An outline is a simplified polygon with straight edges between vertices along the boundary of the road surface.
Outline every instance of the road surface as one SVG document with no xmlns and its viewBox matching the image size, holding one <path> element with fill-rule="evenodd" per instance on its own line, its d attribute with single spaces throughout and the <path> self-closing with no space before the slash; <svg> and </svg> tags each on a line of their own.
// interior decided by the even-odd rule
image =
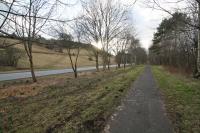
<svg viewBox="0 0 200 133">
<path fill-rule="evenodd" d="M 14 72 L 16 73 L 12 73 L 0 74 L 0 81 L 15 80 L 20 79 L 29 78 L 31 77 L 31 73 L 29 72 Z M 53 70 L 39 71 L 35 71 L 36 76 L 38 77 L 52 75 L 59 74 L 70 73 L 74 71 L 71 69 L 62 69 L 60 70 Z M 97 68 L 95 67 L 80 67 L 82 68 L 78 68 L 79 73 L 80 72 L 94 70 Z M 109 67 L 116 67 L 116 65 L 112 65 Z M 103 68 L 101 65 L 100 68 Z"/>
<path fill-rule="evenodd" d="M 138 78 L 132 87 L 127 96 L 123 101 L 122 104 L 111 118 L 106 127 L 105 130 L 106 133 L 171 133 L 173 132 L 172 127 L 166 115 L 164 106 L 162 101 L 154 79 L 151 70 L 150 66 L 146 66 L 144 73 Z"/>
</svg>

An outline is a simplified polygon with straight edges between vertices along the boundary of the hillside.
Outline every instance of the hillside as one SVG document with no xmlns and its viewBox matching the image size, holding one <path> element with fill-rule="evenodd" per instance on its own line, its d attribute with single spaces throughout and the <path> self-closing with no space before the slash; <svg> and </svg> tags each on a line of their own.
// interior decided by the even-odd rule
<svg viewBox="0 0 200 133">
<path fill-rule="evenodd" d="M 55 50 L 51 50 L 39 45 L 35 44 L 33 46 L 33 57 L 34 65 L 36 69 L 55 69 L 70 68 L 70 61 L 68 56 L 65 49 L 64 51 L 63 49 L 63 53 L 57 52 Z M 95 61 L 93 57 L 91 55 L 90 57 L 90 52 L 83 48 L 81 48 L 79 57 L 78 62 L 78 66 L 95 66 Z M 29 63 L 28 58 L 26 56 L 21 59 L 20 59 L 18 64 L 17 67 L 18 68 L 7 67 L 3 66 L 0 67 L 1 71 L 14 70 L 25 70 L 29 68 Z M 23 51 L 24 52 L 25 52 L 24 48 L 22 44 L 18 44 L 14 46 L 14 47 Z M 10 40 L 6 39 L 7 43 L 8 43 L 12 41 L 13 43 L 13 40 L 9 39 Z M 100 57 L 99 62 L 101 65 L 102 63 L 101 58 Z M 112 59 L 112 64 L 114 63 L 114 59 Z M 2 45 L 2 41 L 1 39 L 1 43 Z M 92 60 L 90 59 L 91 57 L 92 59 Z"/>
</svg>

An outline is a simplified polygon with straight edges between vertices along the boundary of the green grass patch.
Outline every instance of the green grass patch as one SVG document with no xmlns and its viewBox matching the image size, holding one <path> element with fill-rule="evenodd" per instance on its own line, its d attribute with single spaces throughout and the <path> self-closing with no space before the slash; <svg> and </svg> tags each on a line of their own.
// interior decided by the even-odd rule
<svg viewBox="0 0 200 133">
<path fill-rule="evenodd" d="M 120 102 L 121 98 L 125 95 L 127 91 L 130 87 L 130 85 L 143 70 L 144 67 L 140 66 L 140 67 L 131 68 L 127 69 L 113 70 L 106 72 L 101 72 L 94 76 L 90 77 L 83 77 L 76 79 L 66 79 L 66 83 L 58 85 L 50 86 L 46 88 L 41 92 L 37 95 L 32 97 L 22 98 L 11 97 L 4 99 L 0 100 L 0 132 L 26 132 L 30 133 L 51 132 L 63 132 L 70 133 L 85 132 L 89 133 L 100 132 L 103 128 L 107 119 L 112 113 L 113 111 Z"/>
<path fill-rule="evenodd" d="M 192 79 L 190 79 L 171 74 L 165 70 L 161 67 L 153 67 L 153 72 L 155 77 L 164 96 L 167 111 L 171 119 L 174 126 L 175 131 L 178 133 L 199 133 L 200 131 L 200 81 Z"/>
</svg>

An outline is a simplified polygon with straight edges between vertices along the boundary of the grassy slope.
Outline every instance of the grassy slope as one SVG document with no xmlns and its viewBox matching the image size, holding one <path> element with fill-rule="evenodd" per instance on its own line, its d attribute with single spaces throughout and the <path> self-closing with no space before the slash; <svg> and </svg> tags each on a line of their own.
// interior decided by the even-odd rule
<svg viewBox="0 0 200 133">
<path fill-rule="evenodd" d="M 34 65 L 36 69 L 54 69 L 69 68 L 71 67 L 69 58 L 66 53 L 66 51 L 63 52 L 65 53 L 54 52 L 56 51 L 50 50 L 48 49 L 34 44 L 33 47 L 33 57 Z M 83 49 L 81 49 L 80 54 L 80 56 L 78 60 L 78 66 L 95 66 L 95 61 L 90 61 L 88 56 L 89 54 L 87 50 Z M 27 57 L 20 59 L 17 69 L 28 69 L 29 67 L 29 62 Z M 16 70 L 15 68 L 9 67 L 1 67 L 0 65 L 0 71 L 5 71 Z M 20 49 L 25 52 L 23 45 L 19 44 L 15 46 L 15 47 Z M 7 43 L 14 42 L 14 40 L 8 39 L 7 38 Z M 99 60 L 101 65 L 102 62 L 101 57 Z M 113 57 L 111 62 L 114 63 L 114 60 Z M 1 38 L 0 41 L 2 41 Z M 1 42 L 0 44 L 1 46 Z"/>
<path fill-rule="evenodd" d="M 42 69 L 46 69 L 51 68 L 55 69 L 64 68 L 70 68 L 70 61 L 68 56 L 65 50 L 64 53 L 60 53 L 47 49 L 46 48 L 35 45 L 34 44 L 33 51 L 33 56 L 34 64 L 35 68 Z M 89 55 L 87 51 L 85 49 L 81 49 L 80 54 L 78 61 L 78 65 L 81 66 L 95 66 L 95 61 L 90 61 L 88 55 Z M 29 67 L 29 63 L 27 58 L 22 58 L 24 59 L 20 60 L 18 67 L 21 68 L 27 68 Z M 17 47 L 23 50 L 23 47 L 19 45 Z M 100 62 L 101 64 L 101 60 L 100 58 Z"/>
<path fill-rule="evenodd" d="M 86 77 L 82 77 L 78 79 L 67 79 L 64 83 L 46 87 L 45 89 L 35 96 L 24 98 L 20 98 L 12 97 L 0 100 L 0 114 L 2 122 L 0 126 L 2 130 L 7 131 L 36 133 L 43 132 L 83 132 L 99 132 L 104 126 L 106 120 L 110 115 L 115 108 L 120 102 L 120 100 L 126 93 L 130 85 L 142 71 L 144 67 L 137 67 L 133 68 L 124 70 L 114 70 L 106 72 L 107 73 L 102 72 L 95 74 L 97 75 Z"/>
<path fill-rule="evenodd" d="M 196 81 L 191 79 L 187 79 L 183 77 L 181 77 L 177 75 L 173 75 L 169 73 L 161 67 L 153 67 L 153 72 L 161 90 L 163 93 L 166 103 L 166 107 L 170 117 L 172 121 L 176 132 L 179 133 L 199 133 L 200 131 L 200 81 Z"/>
</svg>

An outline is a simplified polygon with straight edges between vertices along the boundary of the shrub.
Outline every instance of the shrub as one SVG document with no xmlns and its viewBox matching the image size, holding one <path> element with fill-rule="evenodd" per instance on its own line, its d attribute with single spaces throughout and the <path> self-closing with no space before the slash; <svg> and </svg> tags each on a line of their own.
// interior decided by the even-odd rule
<svg viewBox="0 0 200 133">
<path fill-rule="evenodd" d="M 0 50 L 1 51 L 0 54 L 0 65 L 3 66 L 10 66 L 17 67 L 18 62 L 20 58 L 24 57 L 24 52 L 23 52 L 20 50 L 16 48 L 10 47 L 5 49 Z"/>
<path fill-rule="evenodd" d="M 93 58 L 91 57 L 88 58 L 89 61 L 93 61 Z"/>
</svg>

